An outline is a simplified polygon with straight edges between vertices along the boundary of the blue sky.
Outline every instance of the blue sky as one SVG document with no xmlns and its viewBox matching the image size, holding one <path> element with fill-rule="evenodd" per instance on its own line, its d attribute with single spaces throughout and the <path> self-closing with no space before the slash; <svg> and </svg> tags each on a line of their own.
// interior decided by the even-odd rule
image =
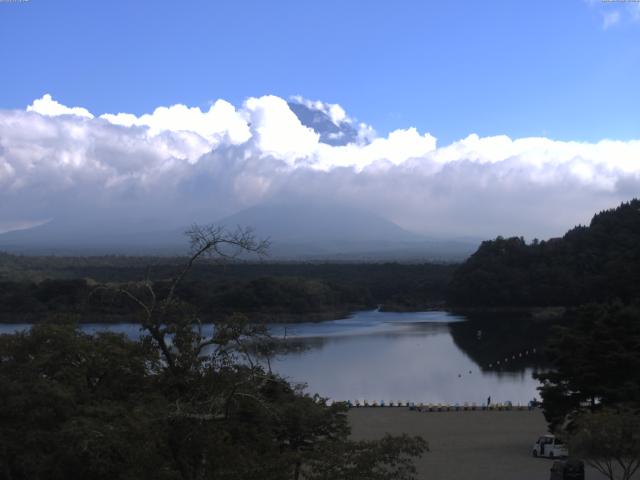
<svg viewBox="0 0 640 480">
<path fill-rule="evenodd" d="M 379 0 L 215 1 L 0 1 L 0 233 L 49 221 L 74 222 L 79 229 L 91 221 L 182 226 L 193 221 L 215 221 L 246 208 L 270 202 L 333 202 L 374 212 L 412 231 L 433 235 L 548 237 L 590 220 L 593 213 L 628 200 L 640 192 L 640 3 L 587 0 L 383 1 Z M 285 100 L 300 94 L 307 108 L 327 114 L 326 135 L 336 126 L 348 141 L 328 144 L 317 131 L 302 124 Z"/>
<path fill-rule="evenodd" d="M 65 105 L 81 105 L 96 114 L 107 112 L 146 113 L 158 106 L 179 103 L 204 107 L 220 97 L 238 105 L 247 97 L 273 94 L 286 98 L 296 94 L 342 105 L 348 114 L 370 124 L 380 133 L 411 126 L 432 133 L 442 145 L 476 132 L 481 136 L 506 134 L 512 137 L 541 136 L 565 140 L 631 139 L 639 136 L 640 23 L 634 19 L 633 5 L 580 0 L 490 1 L 243 1 L 73 1 L 33 0 L 22 3 L 0 3 L 0 62 L 3 72 L 0 91 L 0 109 L 24 108 L 46 92 Z"/>
</svg>

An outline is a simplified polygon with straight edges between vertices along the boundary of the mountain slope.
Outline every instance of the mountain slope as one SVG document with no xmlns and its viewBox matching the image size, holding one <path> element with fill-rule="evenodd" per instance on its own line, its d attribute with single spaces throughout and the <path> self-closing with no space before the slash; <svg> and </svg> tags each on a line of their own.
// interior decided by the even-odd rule
<svg viewBox="0 0 640 480">
<path fill-rule="evenodd" d="M 358 133 L 350 122 L 344 121 L 335 124 L 329 115 L 322 111 L 310 108 L 303 104 L 296 102 L 288 102 L 288 105 L 292 112 L 297 116 L 301 123 L 307 127 L 312 129 L 320 135 L 320 142 L 335 146 L 346 145 L 357 141 Z"/>
<path fill-rule="evenodd" d="M 479 243 L 472 240 L 433 239 L 410 232 L 383 218 L 369 212 L 340 205 L 312 204 L 273 203 L 252 207 L 215 222 L 234 230 L 237 226 L 253 228 L 257 237 L 271 239 L 270 255 L 272 259 L 301 260 L 379 261 L 463 260 L 476 248 Z M 142 224 L 120 221 L 84 223 L 79 224 L 72 219 L 56 220 L 27 230 L 15 231 L 0 235 L 0 250 L 17 253 L 34 254 L 93 255 L 116 254 L 153 255 L 172 255 L 185 253 L 188 246 L 183 233 L 188 225 L 178 228 L 163 228 L 160 222 Z"/>
<path fill-rule="evenodd" d="M 99 255 L 106 254 L 134 254 L 138 255 L 163 254 L 173 254 L 185 251 L 187 243 L 181 229 L 163 229 L 157 225 L 132 224 L 123 222 L 104 223 L 100 222 L 78 224 L 70 220 L 63 219 L 50 222 L 33 228 L 0 234 L 0 250 L 29 254 Z"/>
<path fill-rule="evenodd" d="M 239 225 L 251 225 L 258 235 L 271 237 L 273 239 L 292 242 L 301 241 L 313 241 L 322 242 L 333 241 L 354 242 L 417 241 L 425 237 L 409 232 L 381 217 L 362 210 L 339 205 L 313 204 L 266 204 L 249 208 L 223 219 L 219 222 L 228 226 Z"/>
<path fill-rule="evenodd" d="M 403 229 L 397 225 L 379 216 L 363 210 L 335 204 L 266 204 L 246 209 L 218 222 L 232 228 L 238 225 L 248 225 L 253 227 L 257 237 L 268 238 L 272 241 L 271 256 L 277 258 L 297 259 L 310 258 L 341 260 L 375 260 L 460 259 L 466 258 L 476 247 L 478 243 L 472 240 L 460 240 L 432 239 Z"/>
</svg>

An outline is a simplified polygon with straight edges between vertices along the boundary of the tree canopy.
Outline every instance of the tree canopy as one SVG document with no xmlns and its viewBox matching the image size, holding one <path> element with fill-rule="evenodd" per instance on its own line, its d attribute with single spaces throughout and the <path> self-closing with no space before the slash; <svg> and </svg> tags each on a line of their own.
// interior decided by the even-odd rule
<svg viewBox="0 0 640 480">
<path fill-rule="evenodd" d="M 585 412 L 579 416 L 570 435 L 567 436 L 569 451 L 575 456 L 583 458 L 592 466 L 611 480 L 630 480 L 640 467 L 640 415 L 636 412 L 625 409 L 606 408 L 595 412 Z"/>
<path fill-rule="evenodd" d="M 502 238 L 483 242 L 477 251 L 455 271 L 448 292 L 448 302 L 453 305 L 464 306 L 538 306 L 557 305 L 574 306 L 592 302 L 605 302 L 612 299 L 619 299 L 626 302 L 640 297 L 640 200 L 635 199 L 616 208 L 596 214 L 588 226 L 578 226 L 569 231 L 561 238 L 526 243 L 522 237 Z"/>
<path fill-rule="evenodd" d="M 226 255 L 228 246 L 259 253 L 263 247 L 246 231 L 231 233 L 218 229 L 200 229 L 192 232 L 193 255 L 165 290 L 157 293 L 149 280 L 113 287 L 110 291 L 138 305 L 143 336 L 138 342 L 114 333 L 84 334 L 71 322 L 36 324 L 30 330 L 0 337 L 0 478 L 6 480 L 87 478 L 98 479 L 268 479 L 413 479 L 415 472 L 412 460 L 427 450 L 426 442 L 420 437 L 389 437 L 373 442 L 351 442 L 345 404 L 332 403 L 284 380 L 256 361 L 250 343 L 265 332 L 241 315 L 232 315 L 216 323 L 212 336 L 203 335 L 197 310 L 179 297 L 179 286 L 198 257 L 210 253 Z"/>
<path fill-rule="evenodd" d="M 545 415 L 552 429 L 560 427 L 583 409 L 592 409 L 629 403 L 640 407 L 640 307 L 616 305 L 592 305 L 576 310 L 568 320 L 570 325 L 556 327 L 552 332 L 545 351 L 554 368 L 537 376 L 542 383 L 541 392 Z"/>
</svg>

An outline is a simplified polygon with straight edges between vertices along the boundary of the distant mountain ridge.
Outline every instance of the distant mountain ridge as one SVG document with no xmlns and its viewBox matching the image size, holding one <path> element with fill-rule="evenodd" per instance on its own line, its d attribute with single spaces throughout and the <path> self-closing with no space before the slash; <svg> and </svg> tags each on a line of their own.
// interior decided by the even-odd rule
<svg viewBox="0 0 640 480">
<path fill-rule="evenodd" d="M 295 259 L 293 258 L 347 260 L 419 259 L 460 260 L 469 255 L 479 243 L 472 240 L 461 240 L 433 239 L 404 229 L 392 222 L 372 213 L 363 210 L 336 204 L 279 204 L 275 203 L 251 207 L 218 222 L 231 228 L 236 225 L 250 225 L 258 237 L 268 237 L 272 240 L 271 254 L 272 258 Z"/>
<path fill-rule="evenodd" d="M 270 258 L 274 260 L 404 261 L 438 260 L 458 261 L 467 257 L 480 243 L 466 239 L 455 240 L 429 238 L 406 230 L 379 216 L 367 211 L 336 204 L 300 202 L 296 203 L 271 203 L 252 207 L 215 222 L 234 230 L 237 226 L 253 228 L 257 238 L 271 238 Z M 78 224 L 70 219 L 63 219 L 26 230 L 14 231 L 0 235 L 0 249 L 10 252 L 32 254 L 94 255 L 113 254 L 142 255 L 173 255 L 187 253 L 187 240 L 182 232 L 188 227 L 163 229 L 157 222 L 146 225 L 107 223 Z"/>
<path fill-rule="evenodd" d="M 182 229 L 164 229 L 156 224 L 146 226 L 127 223 L 107 222 L 79 223 L 65 219 L 59 220 L 55 219 L 50 222 L 28 229 L 12 231 L 0 235 L 0 250 L 25 254 L 90 255 L 118 254 L 139 255 L 173 254 L 186 252 L 187 243 Z"/>
<path fill-rule="evenodd" d="M 455 273 L 449 288 L 449 304 L 461 306 L 514 306 L 577 305 L 618 299 L 627 302 L 640 300 L 640 200 L 634 199 L 613 209 L 595 214 L 589 226 L 578 226 L 570 230 L 562 237 L 528 244 L 521 237 L 503 238 L 483 242 L 477 251 L 460 266 Z"/>
<path fill-rule="evenodd" d="M 311 204 L 275 203 L 251 207 L 223 219 L 218 222 L 227 226 L 240 225 L 250 225 L 258 235 L 265 235 L 275 239 L 290 241 L 308 241 L 312 239 L 323 241 L 363 242 L 372 240 L 379 241 L 416 241 L 425 238 L 420 235 L 410 232 L 379 216 L 363 210 L 336 204 Z"/>
</svg>

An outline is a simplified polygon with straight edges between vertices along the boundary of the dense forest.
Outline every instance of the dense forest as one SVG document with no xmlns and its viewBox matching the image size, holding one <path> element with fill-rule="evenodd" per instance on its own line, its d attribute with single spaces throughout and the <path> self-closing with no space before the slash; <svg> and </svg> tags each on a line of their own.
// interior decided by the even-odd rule
<svg viewBox="0 0 640 480">
<path fill-rule="evenodd" d="M 636 435 L 640 417 L 640 307 L 640 200 L 635 199 L 616 208 L 596 214 L 588 226 L 577 226 L 560 238 L 526 243 L 523 238 L 501 238 L 484 242 L 472 256 L 454 272 L 448 291 L 448 304 L 488 311 L 509 307 L 561 306 L 565 313 L 556 323 L 500 321 L 491 316 L 496 325 L 515 325 L 518 329 L 517 339 L 502 334 L 500 339 L 515 347 L 524 337 L 544 346 L 544 354 L 549 366 L 534 376 L 542 383 L 539 389 L 549 430 L 564 438 L 572 455 L 582 458 L 609 478 L 614 478 L 612 464 L 622 471 L 620 478 L 629 479 L 640 466 L 640 443 Z M 459 345 L 471 350 L 476 361 L 481 361 L 484 352 L 473 346 L 472 321 L 453 329 L 454 337 Z M 490 323 L 483 322 L 476 328 L 486 328 Z"/>
<path fill-rule="evenodd" d="M 244 313 L 254 321 L 278 321 L 317 320 L 342 315 L 354 310 L 374 308 L 379 305 L 389 310 L 415 310 L 442 306 L 446 293 L 446 287 L 456 266 L 447 264 L 400 264 L 396 263 L 358 264 L 237 262 L 225 263 L 204 262 L 194 266 L 189 279 L 180 285 L 180 297 L 198 308 L 204 318 L 213 320 L 235 312 Z M 23 321 L 38 322 L 60 314 L 76 314 L 79 321 L 128 321 L 138 309 L 126 297 L 107 297 L 100 292 L 103 285 L 127 285 L 148 278 L 159 292 L 166 289 L 184 259 L 177 258 L 127 257 L 25 257 L 2 254 L 0 258 L 0 321 L 9 322 Z"/>
<path fill-rule="evenodd" d="M 296 321 L 302 319 L 317 320 L 341 315 L 354 310 L 372 308 L 379 305 L 388 310 L 416 310 L 433 308 L 452 307 L 502 307 L 573 306 L 616 299 L 627 302 L 640 297 L 640 201 L 635 199 L 616 208 L 596 214 L 588 226 L 576 226 L 562 237 L 527 243 L 522 237 L 502 238 L 484 242 L 464 264 L 330 263 L 204 262 L 194 267 L 189 279 L 180 285 L 180 296 L 198 308 L 204 317 L 210 319 L 240 311 L 255 321 Z M 168 285 L 185 259 L 178 257 L 26 257 L 0 253 L 0 322 L 38 321 L 63 313 L 73 313 L 82 321 L 128 321 L 136 307 L 123 298 L 107 298 L 92 293 L 104 285 L 126 285 L 149 278 L 160 291 Z"/>
<path fill-rule="evenodd" d="M 604 302 L 615 299 L 627 302 L 640 297 L 640 200 L 635 199 L 614 209 L 601 212 L 594 216 L 589 226 L 577 226 L 566 233 L 563 237 L 542 241 L 534 240 L 528 244 L 522 237 L 502 238 L 483 242 L 477 251 L 455 271 L 448 292 L 448 303 L 457 306 L 545 306 L 554 305 L 575 306 L 592 302 Z"/>
</svg>

